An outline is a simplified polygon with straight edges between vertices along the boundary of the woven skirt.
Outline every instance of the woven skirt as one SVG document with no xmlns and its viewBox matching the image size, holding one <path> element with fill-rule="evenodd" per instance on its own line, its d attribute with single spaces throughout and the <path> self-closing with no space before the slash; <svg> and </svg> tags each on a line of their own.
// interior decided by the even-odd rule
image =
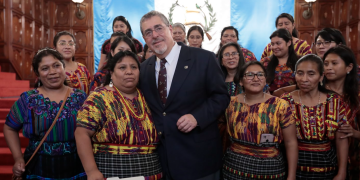
<svg viewBox="0 0 360 180">
<path fill-rule="evenodd" d="M 99 153 L 94 154 L 95 161 L 99 170 L 104 176 L 106 178 L 113 177 L 126 178 L 140 176 L 145 176 L 146 179 L 153 180 L 162 179 L 162 172 L 160 164 L 158 155 L 157 153 L 145 154 L 121 154 Z"/>
<path fill-rule="evenodd" d="M 240 180 L 263 179 L 275 179 L 280 180 L 285 179 L 285 164 L 283 159 L 283 155 L 281 153 L 277 156 L 272 158 L 262 158 L 236 153 L 228 149 L 225 155 L 223 169 L 222 168 L 224 180 Z"/>
<path fill-rule="evenodd" d="M 298 168 L 297 166 L 296 178 L 298 179 L 309 180 L 332 180 L 337 174 L 337 158 L 335 149 L 333 146 L 329 147 L 329 150 L 323 151 L 313 151 L 303 150 L 299 145 Z"/>
<path fill-rule="evenodd" d="M 54 179 L 69 180 L 86 180 L 87 178 L 83 168 L 79 157 L 76 151 L 72 153 L 63 155 L 51 156 L 53 155 L 38 154 L 34 156 L 34 157 L 26 167 L 26 171 L 23 175 L 23 179 L 33 179 L 50 180 Z M 32 154 L 32 152 L 25 151 L 24 156 L 25 163 L 29 159 Z"/>
</svg>

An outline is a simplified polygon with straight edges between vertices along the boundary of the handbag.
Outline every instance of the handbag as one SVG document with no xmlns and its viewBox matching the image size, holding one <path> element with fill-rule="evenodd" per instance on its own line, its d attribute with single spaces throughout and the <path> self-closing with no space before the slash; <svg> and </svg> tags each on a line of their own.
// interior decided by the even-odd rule
<svg viewBox="0 0 360 180">
<path fill-rule="evenodd" d="M 25 166 L 26 167 L 36 154 L 47 137 L 52 129 L 55 125 L 59 116 L 60 116 L 62 110 L 69 95 L 71 90 L 71 88 L 68 88 L 67 92 L 65 96 L 61 106 L 53 122 L 50 127 L 47 131 L 46 133 L 35 150 L 32 155 L 26 163 Z M 13 175 L 12 178 L 12 180 L 22 180 L 22 177 L 20 177 Z"/>
</svg>

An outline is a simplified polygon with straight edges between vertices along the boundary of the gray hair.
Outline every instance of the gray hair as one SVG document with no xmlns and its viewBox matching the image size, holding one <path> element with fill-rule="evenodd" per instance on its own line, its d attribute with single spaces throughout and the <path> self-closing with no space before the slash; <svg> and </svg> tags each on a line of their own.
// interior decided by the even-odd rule
<svg viewBox="0 0 360 180">
<path fill-rule="evenodd" d="M 174 28 L 177 27 L 181 28 L 184 32 L 186 35 L 186 30 L 184 25 L 181 23 L 175 23 L 171 26 Z"/>
<path fill-rule="evenodd" d="M 160 12 L 153 10 L 149 12 L 142 17 L 140 21 L 140 28 L 142 35 L 144 35 L 143 32 L 142 27 L 142 23 L 147 20 L 155 16 L 156 16 L 160 17 L 163 23 L 164 23 L 168 28 L 170 24 L 168 20 L 165 15 Z"/>
</svg>

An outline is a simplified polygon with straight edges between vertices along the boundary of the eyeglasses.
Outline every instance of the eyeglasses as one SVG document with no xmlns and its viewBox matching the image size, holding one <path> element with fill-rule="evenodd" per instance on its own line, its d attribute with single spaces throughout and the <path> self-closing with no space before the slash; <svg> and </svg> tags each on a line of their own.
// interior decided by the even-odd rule
<svg viewBox="0 0 360 180">
<path fill-rule="evenodd" d="M 245 79 L 249 80 L 253 80 L 255 77 L 256 76 L 261 80 L 265 78 L 265 73 L 263 72 L 253 73 L 249 72 L 251 73 L 245 73 L 244 75 Z"/>
<path fill-rule="evenodd" d="M 153 35 L 153 31 L 154 31 L 158 34 L 163 34 L 164 32 L 164 27 L 160 25 L 156 26 L 155 26 L 154 30 L 150 29 L 147 29 L 144 33 L 145 37 L 148 38 L 152 37 Z"/>
<path fill-rule="evenodd" d="M 70 45 L 68 46 L 73 46 L 76 44 L 73 42 L 67 42 L 69 43 L 65 42 L 62 41 L 62 42 L 57 43 L 61 46 L 63 46 Z"/>
<path fill-rule="evenodd" d="M 316 47 L 320 47 L 322 45 L 325 47 L 329 47 L 332 42 L 335 42 L 333 41 L 326 41 L 322 42 L 320 41 L 315 43 Z"/>
<path fill-rule="evenodd" d="M 230 56 L 235 57 L 236 57 L 240 54 L 236 52 L 231 52 L 233 53 L 224 53 L 223 56 L 227 58 L 230 58 Z"/>
</svg>

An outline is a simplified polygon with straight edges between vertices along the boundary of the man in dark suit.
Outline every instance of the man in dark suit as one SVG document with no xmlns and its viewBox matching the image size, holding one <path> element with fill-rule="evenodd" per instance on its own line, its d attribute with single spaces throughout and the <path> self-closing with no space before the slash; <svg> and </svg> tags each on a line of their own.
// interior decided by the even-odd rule
<svg viewBox="0 0 360 180">
<path fill-rule="evenodd" d="M 216 60 L 214 53 L 201 49 L 188 47 L 181 43 L 175 43 L 172 37 L 172 28 L 164 15 L 156 11 L 151 11 L 143 16 L 140 22 L 141 31 L 147 45 L 154 51 L 155 55 L 143 62 L 140 69 L 140 87 L 151 110 L 160 140 L 158 148 L 161 163 L 167 180 L 218 180 L 220 173 L 222 153 L 222 147 L 217 124 L 217 119 L 222 112 L 227 108 L 230 100 L 223 78 L 222 72 Z"/>
</svg>

